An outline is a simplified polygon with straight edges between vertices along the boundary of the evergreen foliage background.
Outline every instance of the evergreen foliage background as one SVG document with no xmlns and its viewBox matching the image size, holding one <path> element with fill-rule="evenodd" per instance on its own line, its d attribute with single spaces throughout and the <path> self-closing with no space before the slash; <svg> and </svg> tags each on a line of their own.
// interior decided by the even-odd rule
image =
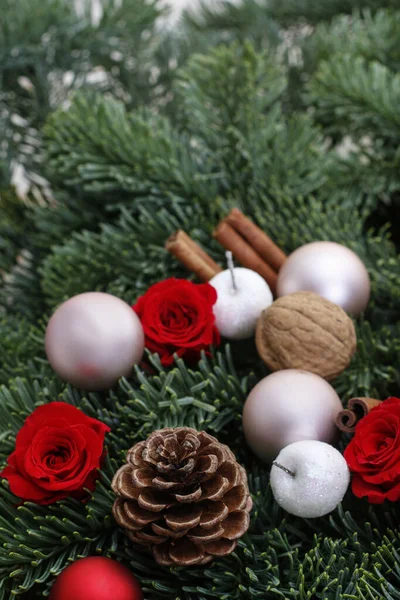
<svg viewBox="0 0 400 600">
<path fill-rule="evenodd" d="M 2 465 L 14 447 L 16 434 L 33 407 L 59 398 L 110 424 L 109 453 L 93 498 L 86 505 L 70 500 L 44 508 L 28 503 L 18 507 L 4 480 L 0 489 L 0 600 L 19 596 L 31 598 L 47 595 L 55 576 L 73 559 L 97 553 L 121 559 L 141 580 L 146 600 L 323 599 L 400 599 L 400 561 L 399 506 L 371 506 L 348 495 L 333 515 L 309 522 L 282 513 L 268 490 L 268 469 L 246 449 L 240 429 L 243 402 L 254 384 L 267 373 L 251 344 L 224 346 L 213 360 L 202 360 L 196 370 L 188 370 L 182 361 L 166 371 L 153 356 L 154 376 L 137 373 L 106 393 L 84 393 L 61 382 L 47 363 L 43 342 L 46 323 L 53 310 L 71 295 L 90 290 L 111 292 L 131 303 L 152 284 L 168 276 L 190 277 L 163 248 L 168 234 L 182 227 L 222 264 L 225 255 L 210 235 L 217 221 L 236 205 L 259 224 L 287 253 L 312 240 L 333 240 L 350 247 L 366 262 L 372 281 L 372 299 L 366 314 L 357 321 L 358 352 L 349 368 L 334 383 L 345 404 L 351 396 L 399 397 L 400 333 L 400 3 L 396 0 L 243 0 L 238 6 L 222 0 L 184 17 L 178 26 L 167 32 L 156 21 L 162 12 L 159 0 L 101 0 L 102 18 L 93 21 L 91 0 L 84 0 L 80 13 L 69 0 L 0 0 L 0 447 Z M 110 481 L 129 447 L 158 427 L 183 424 L 207 430 L 231 446 L 248 471 L 255 505 L 251 528 L 234 554 L 203 568 L 156 568 L 152 559 L 128 543 L 112 519 Z M 22 198 L 11 183 L 15 164 L 23 165 L 29 186 Z"/>
</svg>

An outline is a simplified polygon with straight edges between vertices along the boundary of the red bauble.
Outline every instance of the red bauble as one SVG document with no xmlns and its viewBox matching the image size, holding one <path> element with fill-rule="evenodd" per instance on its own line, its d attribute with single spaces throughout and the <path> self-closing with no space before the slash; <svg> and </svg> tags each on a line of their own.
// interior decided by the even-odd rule
<svg viewBox="0 0 400 600">
<path fill-rule="evenodd" d="M 75 562 L 64 570 L 57 579 L 51 590 L 50 600 L 143 600 L 143 593 L 137 580 L 128 569 L 116 561 L 103 557 L 89 557 Z"/>
</svg>

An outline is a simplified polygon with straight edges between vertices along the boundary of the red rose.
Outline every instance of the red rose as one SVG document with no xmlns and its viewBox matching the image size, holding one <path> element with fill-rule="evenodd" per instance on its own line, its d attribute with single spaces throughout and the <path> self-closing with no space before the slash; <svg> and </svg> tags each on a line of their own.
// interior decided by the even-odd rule
<svg viewBox="0 0 400 600">
<path fill-rule="evenodd" d="M 84 487 L 93 491 L 104 450 L 103 446 L 106 432 L 110 431 L 109 427 L 103 423 L 87 416 L 77 408 L 62 402 L 53 402 L 39 407 L 28 417 L 17 435 L 15 450 L 8 458 L 8 464 L 0 475 L 8 480 L 12 492 L 21 499 L 39 504 L 49 504 L 66 497 L 83 498 L 86 494 Z"/>
<path fill-rule="evenodd" d="M 354 437 L 344 452 L 345 457 L 350 469 L 353 473 L 352 486 L 353 493 L 358 497 L 367 497 L 370 503 L 383 503 L 385 499 L 397 502 L 400 498 L 400 398 L 389 398 L 376 407 L 357 424 Z"/>
<path fill-rule="evenodd" d="M 217 292 L 210 284 L 195 284 L 189 281 L 171 278 L 154 285 L 141 297 L 133 308 L 141 320 L 145 335 L 145 345 L 153 353 L 159 353 L 162 365 L 167 366 L 172 364 L 174 353 L 192 363 L 198 361 L 200 357 L 200 352 L 220 343 L 220 334 L 215 325 L 215 318 L 213 312 L 213 306 L 217 299 Z"/>
</svg>

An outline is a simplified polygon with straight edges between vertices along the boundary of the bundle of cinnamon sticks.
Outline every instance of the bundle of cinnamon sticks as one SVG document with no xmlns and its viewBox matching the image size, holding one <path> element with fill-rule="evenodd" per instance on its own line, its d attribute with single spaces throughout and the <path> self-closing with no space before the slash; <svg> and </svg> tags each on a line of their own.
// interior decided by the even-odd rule
<svg viewBox="0 0 400 600">
<path fill-rule="evenodd" d="M 168 238 L 166 245 L 166 249 L 180 261 L 187 269 L 191 271 L 202 281 L 206 282 L 213 278 L 217 273 L 223 270 L 196 242 L 194 242 L 183 230 L 179 230 Z"/>
<path fill-rule="evenodd" d="M 274 294 L 276 287 L 277 279 L 279 271 L 286 259 L 284 252 L 256 225 L 238 209 L 234 207 L 226 218 L 222 220 L 213 233 L 214 238 L 227 250 L 231 251 L 233 255 L 242 265 L 259 273 L 267 282 Z M 179 230 L 167 240 L 166 248 L 202 281 L 208 281 L 223 269 L 183 231 Z"/>
<path fill-rule="evenodd" d="M 381 400 L 365 397 L 353 398 L 349 400 L 347 408 L 339 412 L 336 418 L 336 424 L 339 429 L 340 430 L 347 433 L 354 433 L 357 423 L 372 410 L 372 409 L 381 404 Z"/>
</svg>

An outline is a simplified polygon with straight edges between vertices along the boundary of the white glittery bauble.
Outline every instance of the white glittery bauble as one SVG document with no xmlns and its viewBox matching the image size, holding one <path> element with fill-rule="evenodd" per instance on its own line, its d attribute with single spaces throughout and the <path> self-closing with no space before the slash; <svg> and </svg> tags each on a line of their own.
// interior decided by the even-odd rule
<svg viewBox="0 0 400 600">
<path fill-rule="evenodd" d="M 120 377 L 129 375 L 133 366 L 141 361 L 144 349 L 144 332 L 139 318 L 129 305 L 113 295 L 97 292 L 89 292 L 72 297 L 58 308 L 48 323 L 45 340 L 46 351 L 49 362 L 61 378 L 82 389 L 93 390 L 100 390 L 112 387 Z"/>
<path fill-rule="evenodd" d="M 267 283 L 259 274 L 252 270 L 244 268 L 234 268 L 234 276 L 237 290 L 234 289 L 230 270 L 226 270 L 213 277 L 209 282 L 217 291 L 217 301 L 214 307 L 214 313 L 216 320 L 216 325 L 222 336 L 228 339 L 237 340 L 247 339 L 254 336 L 257 322 L 263 310 L 270 306 L 273 301 L 272 293 Z"/>
<path fill-rule="evenodd" d="M 333 442 L 337 434 L 336 417 L 343 407 L 338 395 L 332 386 L 320 376 L 306 371 L 291 369 L 286 369 L 274 373 L 264 378 L 253 388 L 246 401 L 243 411 L 243 429 L 248 444 L 255 454 L 267 462 L 274 460 L 280 450 L 289 444 L 301 440 L 317 440 L 329 443 Z"/>
<path fill-rule="evenodd" d="M 348 248 L 342 245 L 332 242 L 321 241 L 307 244 L 299 248 L 290 255 L 280 270 L 277 282 L 277 296 L 280 297 L 300 291 L 312 291 L 340 306 L 349 314 L 358 315 L 366 309 L 370 295 L 370 280 L 366 267 L 358 256 Z"/>
<path fill-rule="evenodd" d="M 274 464 L 271 469 L 270 480 L 271 486 L 276 502 L 284 509 L 293 515 L 305 518 L 315 518 L 324 516 L 334 510 L 342 500 L 347 490 L 350 480 L 350 474 L 346 461 L 340 452 L 328 444 L 317 441 L 300 441 L 289 445 L 282 450 L 275 461 L 293 473 L 293 475 L 286 472 Z"/>
</svg>

